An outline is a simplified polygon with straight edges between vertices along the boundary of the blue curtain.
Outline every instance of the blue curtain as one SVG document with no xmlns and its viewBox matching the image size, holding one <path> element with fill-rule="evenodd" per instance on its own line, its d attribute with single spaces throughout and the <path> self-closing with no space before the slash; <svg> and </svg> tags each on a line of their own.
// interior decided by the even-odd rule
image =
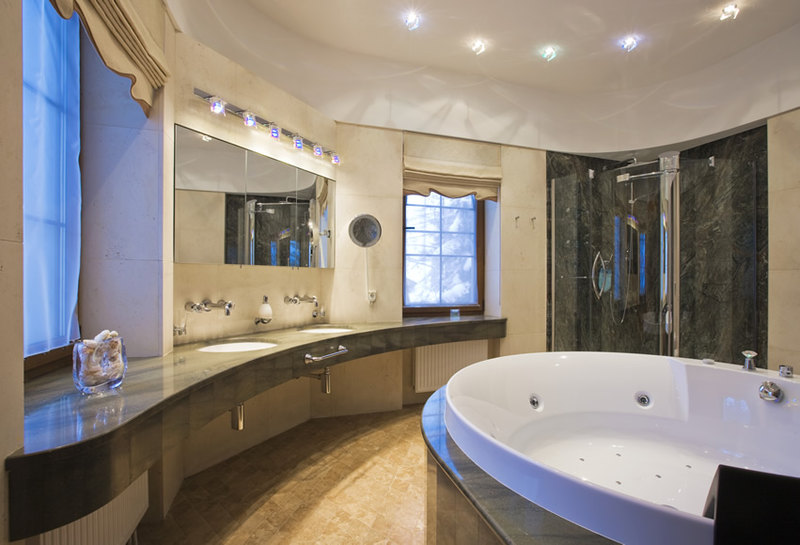
<svg viewBox="0 0 800 545">
<path fill-rule="evenodd" d="M 78 283 L 80 262 L 80 213 L 81 205 L 79 160 L 80 146 L 79 38 L 80 27 L 77 14 L 69 20 L 62 19 L 47 0 L 23 0 L 23 204 L 24 342 L 26 356 L 64 346 L 79 337 L 77 314 Z"/>
</svg>

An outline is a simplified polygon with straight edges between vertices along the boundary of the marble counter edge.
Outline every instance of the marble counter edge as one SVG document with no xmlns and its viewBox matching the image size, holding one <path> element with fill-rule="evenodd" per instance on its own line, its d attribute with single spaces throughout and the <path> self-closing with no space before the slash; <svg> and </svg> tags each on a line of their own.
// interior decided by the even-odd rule
<svg viewBox="0 0 800 545">
<path fill-rule="evenodd" d="M 477 466 L 457 445 L 447 432 L 444 420 L 446 387 L 442 387 L 429 398 L 424 407 L 420 427 L 429 454 L 447 478 L 469 502 L 499 539 L 509 545 L 615 545 L 615 542 L 560 517 L 511 491 Z"/>
<path fill-rule="evenodd" d="M 251 338 L 282 338 L 282 344 L 267 351 L 204 357 L 205 361 L 216 362 L 210 371 L 205 368 L 189 372 L 178 389 L 153 399 L 143 394 L 148 403 L 136 403 L 136 388 L 156 385 L 147 370 L 177 364 L 193 357 L 200 346 L 227 341 L 222 339 L 177 346 L 173 352 L 158 358 L 131 358 L 132 371 L 127 378 L 121 393 L 95 398 L 84 418 L 69 402 L 82 403 L 87 399 L 74 391 L 71 375 L 44 378 L 26 385 L 26 428 L 35 426 L 31 414 L 37 410 L 47 411 L 48 403 L 64 405 L 55 408 L 74 419 L 66 424 L 76 426 L 95 417 L 92 411 L 113 401 L 123 404 L 129 400 L 134 408 L 126 420 L 106 426 L 101 423 L 87 438 L 29 452 L 17 451 L 5 459 L 9 482 L 9 525 L 11 540 L 29 537 L 76 520 L 108 502 L 159 459 L 162 451 L 186 437 L 189 433 L 227 411 L 234 405 L 282 383 L 328 365 L 336 365 L 372 355 L 419 346 L 475 339 L 499 338 L 505 336 L 506 319 L 491 317 L 463 317 L 458 322 L 443 318 L 406 319 L 402 322 L 351 324 L 352 332 L 312 335 L 299 332 L 299 328 L 235 336 L 236 341 Z M 342 342 L 349 346 L 348 354 L 307 366 L 303 360 L 304 354 L 322 352 Z M 43 429 L 42 433 L 56 434 L 56 430 Z M 137 375 L 137 363 L 144 369 Z"/>
</svg>

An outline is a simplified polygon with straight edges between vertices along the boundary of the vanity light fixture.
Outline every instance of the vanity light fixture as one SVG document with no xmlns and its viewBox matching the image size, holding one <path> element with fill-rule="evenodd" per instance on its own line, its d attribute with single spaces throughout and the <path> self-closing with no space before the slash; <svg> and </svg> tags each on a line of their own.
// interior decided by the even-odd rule
<svg viewBox="0 0 800 545">
<path fill-rule="evenodd" d="M 301 152 L 307 145 L 315 157 L 330 156 L 332 165 L 340 164 L 339 156 L 334 151 L 325 149 L 322 145 L 314 143 L 300 134 L 283 129 L 275 123 L 267 120 L 250 111 L 229 103 L 217 95 L 213 95 L 195 87 L 194 94 L 208 104 L 212 113 L 224 115 L 230 113 L 237 117 L 241 118 L 245 126 L 256 129 L 262 128 L 274 139 L 279 140 L 282 135 L 291 138 L 293 147 Z M 212 139 L 208 137 L 208 142 Z"/>
<path fill-rule="evenodd" d="M 256 127 L 257 123 L 256 116 L 252 112 L 246 111 L 241 113 L 244 125 L 248 127 Z"/>
<path fill-rule="evenodd" d="M 627 52 L 630 52 L 638 46 L 639 41 L 637 37 L 633 35 L 629 35 L 624 38 L 619 42 L 621 47 Z"/>
<path fill-rule="evenodd" d="M 212 96 L 207 99 L 210 106 L 210 111 L 215 114 L 220 114 L 224 115 L 225 113 L 226 105 L 225 101 L 220 98 L 216 96 Z"/>
<path fill-rule="evenodd" d="M 473 41 L 471 45 L 472 51 L 477 55 L 482 54 L 486 49 L 486 44 L 484 40 L 478 38 Z"/>
<path fill-rule="evenodd" d="M 557 50 L 555 46 L 550 45 L 541 50 L 540 55 L 543 59 L 549 62 L 555 59 L 557 55 Z"/>
<path fill-rule="evenodd" d="M 727 5 L 722 9 L 720 20 L 723 21 L 729 19 L 734 19 L 738 16 L 739 10 L 736 4 L 732 3 Z"/>
<path fill-rule="evenodd" d="M 411 10 L 404 16 L 404 23 L 409 31 L 415 30 L 419 27 L 421 22 L 421 18 L 418 12 Z"/>
</svg>

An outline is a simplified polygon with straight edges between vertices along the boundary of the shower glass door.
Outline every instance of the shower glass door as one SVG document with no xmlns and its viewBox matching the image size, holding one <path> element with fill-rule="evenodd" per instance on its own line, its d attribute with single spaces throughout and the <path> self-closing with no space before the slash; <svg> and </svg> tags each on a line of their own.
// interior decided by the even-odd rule
<svg viewBox="0 0 800 545">
<path fill-rule="evenodd" d="M 594 350 L 657 354 L 671 350 L 660 334 L 671 323 L 664 307 L 663 294 L 671 291 L 669 277 L 662 283 L 661 269 L 672 270 L 669 241 L 664 228 L 672 219 L 662 212 L 662 207 L 671 205 L 671 195 L 662 194 L 663 181 L 658 161 L 622 169 L 588 172 L 585 177 L 574 175 L 552 180 L 551 189 L 552 232 L 551 241 L 553 292 L 551 298 L 553 316 L 552 329 L 553 350 Z"/>
<path fill-rule="evenodd" d="M 760 127 L 680 152 L 680 166 L 676 154 L 663 154 L 657 162 L 623 165 L 606 160 L 548 152 L 550 269 L 550 347 L 554 350 L 594 350 L 669 354 L 741 363 L 743 350 L 756 350 L 760 366 L 768 362 L 767 308 L 768 268 L 768 217 L 767 128 Z"/>
</svg>

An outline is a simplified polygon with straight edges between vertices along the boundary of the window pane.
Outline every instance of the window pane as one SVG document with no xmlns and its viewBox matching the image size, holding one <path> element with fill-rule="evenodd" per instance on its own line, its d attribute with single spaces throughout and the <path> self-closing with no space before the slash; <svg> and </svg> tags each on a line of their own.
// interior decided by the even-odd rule
<svg viewBox="0 0 800 545">
<path fill-rule="evenodd" d="M 405 305 L 410 306 L 431 306 L 440 304 L 439 291 L 439 284 L 441 275 L 440 266 L 440 261 L 438 257 L 429 257 L 407 256 L 405 262 L 405 270 L 406 274 L 405 285 Z"/>
<path fill-rule="evenodd" d="M 443 285 L 441 298 L 444 305 L 462 305 L 477 304 L 477 292 L 475 280 L 475 276 L 476 262 L 475 258 L 449 257 L 442 257 L 442 276 L 448 280 L 447 285 Z"/>
<path fill-rule="evenodd" d="M 439 255 L 441 246 L 441 235 L 438 233 L 419 233 L 412 231 L 406 233 L 406 255 Z"/>
<path fill-rule="evenodd" d="M 68 344 L 79 336 L 77 317 L 77 301 L 80 261 L 80 216 L 81 204 L 80 175 L 78 159 L 80 150 L 79 51 L 80 24 L 77 16 L 64 21 L 47 0 L 26 0 L 23 4 L 23 96 L 22 100 L 23 116 L 26 121 L 23 137 L 23 228 L 24 234 L 23 257 L 24 356 L 51 350 Z"/>
<path fill-rule="evenodd" d="M 432 191 L 429 196 L 425 197 L 420 195 L 410 195 L 406 196 L 406 200 L 407 204 L 412 205 L 440 206 L 442 197 L 438 194 Z"/>
<path fill-rule="evenodd" d="M 471 234 L 442 234 L 441 252 L 443 256 L 456 256 L 475 257 L 475 235 Z"/>
<path fill-rule="evenodd" d="M 468 208 L 475 208 L 476 204 L 476 200 L 474 196 L 463 197 L 459 198 L 449 198 L 443 196 L 441 205 L 445 207 Z"/>
<path fill-rule="evenodd" d="M 475 210 L 469 210 L 449 208 L 442 208 L 442 230 L 449 232 L 460 232 L 475 233 L 476 215 Z"/>
<path fill-rule="evenodd" d="M 441 209 L 438 207 L 416 206 L 406 206 L 406 227 L 413 227 L 415 232 L 424 231 L 439 231 L 440 227 L 440 213 Z"/>
<path fill-rule="evenodd" d="M 408 307 L 444 307 L 478 305 L 476 228 L 477 214 L 477 202 L 474 196 L 452 199 L 432 193 L 429 197 L 411 196 L 406 197 L 406 225 L 416 229 L 406 231 L 404 295 L 404 304 Z"/>
</svg>

